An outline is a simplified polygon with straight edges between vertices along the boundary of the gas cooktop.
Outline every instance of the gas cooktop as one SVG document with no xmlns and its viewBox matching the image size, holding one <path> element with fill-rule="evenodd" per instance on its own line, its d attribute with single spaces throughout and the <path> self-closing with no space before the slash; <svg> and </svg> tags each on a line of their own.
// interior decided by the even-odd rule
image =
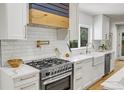
<svg viewBox="0 0 124 93">
<path fill-rule="evenodd" d="M 58 75 L 72 70 L 72 62 L 71 62 L 67 60 L 56 58 L 48 58 L 44 59 L 41 59 L 32 61 L 26 64 L 29 65 L 40 70 L 41 79 L 45 79 Z"/>
<path fill-rule="evenodd" d="M 44 59 L 34 60 L 31 62 L 26 64 L 29 65 L 41 70 L 42 69 L 52 67 L 59 65 L 69 63 L 67 62 L 71 62 L 70 61 L 62 59 L 54 58 L 48 58 Z"/>
</svg>

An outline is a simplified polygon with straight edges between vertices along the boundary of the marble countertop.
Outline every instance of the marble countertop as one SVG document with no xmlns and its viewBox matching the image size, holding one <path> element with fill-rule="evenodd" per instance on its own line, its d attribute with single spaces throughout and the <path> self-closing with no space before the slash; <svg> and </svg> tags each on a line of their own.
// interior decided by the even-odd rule
<svg viewBox="0 0 124 93">
<path fill-rule="evenodd" d="M 105 54 L 113 52 L 114 51 L 109 50 L 111 51 L 98 52 L 94 52 L 86 54 L 82 54 L 74 56 L 68 57 L 70 58 L 65 58 L 65 59 L 70 61 L 73 62 L 79 61 L 91 58 L 92 58 L 96 57 L 94 58 L 98 57 L 106 55 Z"/>
<path fill-rule="evenodd" d="M 34 73 L 39 73 L 39 70 L 27 65 L 23 64 L 21 65 L 19 65 L 21 66 L 17 68 L 5 67 L 0 68 L 0 70 L 4 71 L 6 74 L 13 78 L 15 78 L 29 74 Z"/>
</svg>

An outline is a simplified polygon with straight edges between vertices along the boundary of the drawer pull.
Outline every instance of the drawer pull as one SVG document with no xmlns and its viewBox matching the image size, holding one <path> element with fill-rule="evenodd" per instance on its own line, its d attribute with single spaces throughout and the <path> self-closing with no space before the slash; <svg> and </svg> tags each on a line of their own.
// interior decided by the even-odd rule
<svg viewBox="0 0 124 93">
<path fill-rule="evenodd" d="M 82 79 L 82 77 L 80 77 L 75 80 L 78 81 Z"/>
<path fill-rule="evenodd" d="M 32 84 L 21 88 L 20 89 L 22 90 L 35 85 L 35 83 Z"/>
<path fill-rule="evenodd" d="M 36 76 L 34 74 L 33 76 L 25 78 L 21 78 L 20 81 L 26 80 L 32 78 Z"/>
<path fill-rule="evenodd" d="M 81 62 L 77 62 L 77 64 L 81 64 Z"/>
<path fill-rule="evenodd" d="M 82 67 L 78 67 L 77 70 L 82 69 Z"/>
</svg>

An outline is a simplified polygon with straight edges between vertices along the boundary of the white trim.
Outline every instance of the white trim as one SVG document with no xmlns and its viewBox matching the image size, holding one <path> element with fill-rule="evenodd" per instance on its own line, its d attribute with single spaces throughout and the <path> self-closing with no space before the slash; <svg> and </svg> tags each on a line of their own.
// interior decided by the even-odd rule
<svg viewBox="0 0 124 93">
<path fill-rule="evenodd" d="M 78 34 L 78 48 L 71 48 L 71 50 L 77 50 L 82 49 L 86 49 L 86 47 L 80 47 L 80 27 L 88 28 L 88 43 L 92 43 L 92 40 L 90 36 L 91 34 L 91 26 L 82 24 L 79 24 L 78 29 L 79 33 Z M 89 45 L 88 47 L 90 48 Z"/>
<path fill-rule="evenodd" d="M 78 50 L 80 48 L 71 48 L 72 52 L 74 50 Z"/>
<path fill-rule="evenodd" d="M 122 50 L 121 52 L 122 48 L 122 41 L 121 43 L 122 39 L 122 33 L 124 33 L 124 32 L 120 32 L 120 48 L 119 57 L 122 57 Z"/>
<path fill-rule="evenodd" d="M 90 32 L 91 34 L 90 30 L 90 26 L 88 25 L 79 24 L 79 33 L 78 44 L 78 48 L 85 49 L 87 47 L 80 47 L 80 27 L 88 28 L 88 43 L 90 43 Z"/>
<path fill-rule="evenodd" d="M 124 33 L 124 31 L 121 31 L 119 32 L 120 36 L 119 45 L 120 43 L 119 52 L 119 59 L 123 59 L 122 58 L 124 59 L 123 57 L 124 57 L 123 55 L 122 57 L 122 33 Z M 118 46 L 117 45 L 117 47 L 118 47 Z"/>
</svg>

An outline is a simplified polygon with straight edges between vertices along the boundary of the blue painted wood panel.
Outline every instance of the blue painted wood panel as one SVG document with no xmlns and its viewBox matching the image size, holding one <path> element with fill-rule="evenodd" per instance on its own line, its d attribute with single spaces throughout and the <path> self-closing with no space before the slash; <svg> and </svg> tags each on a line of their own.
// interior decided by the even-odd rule
<svg viewBox="0 0 124 93">
<path fill-rule="evenodd" d="M 68 10 L 69 10 L 69 4 L 66 5 L 62 3 L 49 3 L 51 4 L 58 7 Z"/>
<path fill-rule="evenodd" d="M 30 8 L 36 9 L 47 12 L 51 13 L 62 16 L 67 17 L 69 17 L 69 4 L 61 3 L 31 3 L 30 6 Z"/>
</svg>

